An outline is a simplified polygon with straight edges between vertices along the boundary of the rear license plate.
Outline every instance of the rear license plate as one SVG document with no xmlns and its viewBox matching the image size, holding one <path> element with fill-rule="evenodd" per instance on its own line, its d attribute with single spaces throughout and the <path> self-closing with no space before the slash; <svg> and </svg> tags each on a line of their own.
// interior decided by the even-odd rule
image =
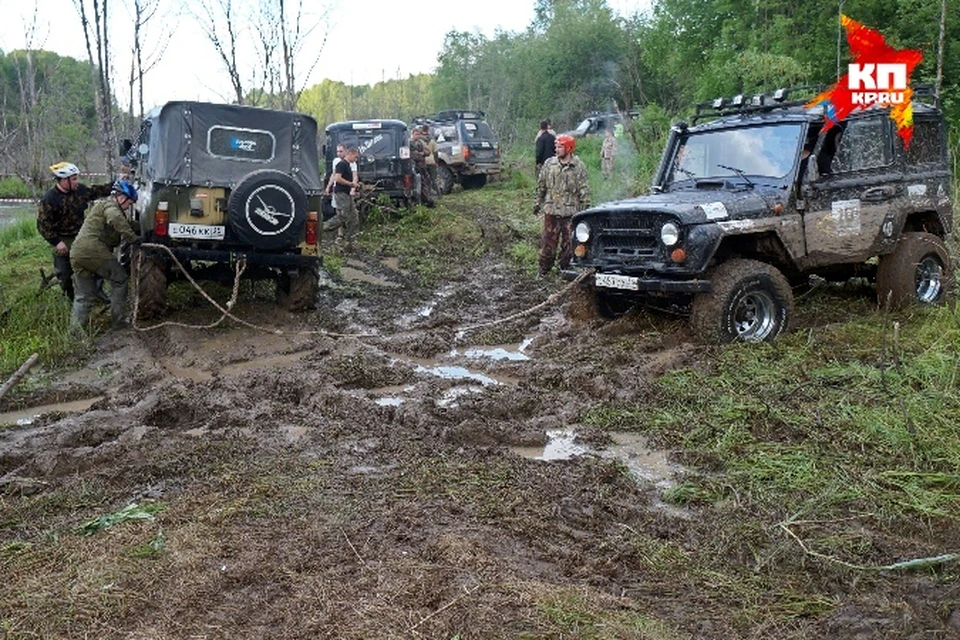
<svg viewBox="0 0 960 640">
<path fill-rule="evenodd" d="M 639 279 L 634 277 L 624 276 L 609 274 L 595 274 L 595 285 L 600 287 L 638 291 L 638 285 Z"/>
<path fill-rule="evenodd" d="M 190 224 L 170 223 L 168 231 L 171 238 L 184 239 L 213 240 L 223 240 L 225 237 L 225 226 L 221 225 L 198 225 Z"/>
</svg>

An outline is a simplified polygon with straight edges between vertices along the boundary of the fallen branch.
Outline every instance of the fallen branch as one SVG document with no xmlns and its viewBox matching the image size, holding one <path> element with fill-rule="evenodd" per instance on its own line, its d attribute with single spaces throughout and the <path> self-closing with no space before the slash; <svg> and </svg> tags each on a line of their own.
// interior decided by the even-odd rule
<svg viewBox="0 0 960 640">
<path fill-rule="evenodd" d="M 811 550 L 804 543 L 797 535 L 791 531 L 784 521 L 777 525 L 794 539 L 806 554 L 853 569 L 864 571 L 890 571 L 894 570 L 923 568 L 960 560 L 960 553 L 951 553 L 930 557 L 914 559 L 881 566 L 858 565 L 844 561 L 834 557 Z"/>
<path fill-rule="evenodd" d="M 21 366 L 4 384 L 0 389 L 0 401 L 4 396 L 29 370 L 37 361 L 39 357 L 39 353 L 33 353 Z"/>
</svg>

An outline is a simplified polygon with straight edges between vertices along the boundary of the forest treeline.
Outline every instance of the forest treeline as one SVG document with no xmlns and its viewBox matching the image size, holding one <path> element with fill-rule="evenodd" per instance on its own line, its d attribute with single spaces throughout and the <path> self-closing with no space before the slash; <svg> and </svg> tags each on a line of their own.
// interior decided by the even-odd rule
<svg viewBox="0 0 960 640">
<path fill-rule="evenodd" d="M 912 81 L 940 85 L 941 102 L 950 123 L 960 122 L 960 0 L 845 0 L 841 3 L 786 0 L 654 0 L 648 11 L 621 17 L 603 0 L 536 0 L 534 19 L 523 32 L 499 32 L 489 38 L 477 32 L 450 30 L 446 35 L 435 72 L 356 87 L 328 79 L 297 92 L 297 109 L 315 116 L 322 127 L 337 120 L 377 117 L 408 119 L 444 108 L 482 109 L 505 143 L 530 141 L 540 119 L 550 116 L 558 129 L 571 128 L 589 110 L 640 109 L 644 114 L 638 126 L 657 125 L 688 115 L 696 101 L 803 84 L 831 84 L 851 61 L 845 35 L 840 32 L 839 11 L 883 33 L 891 46 L 920 49 L 924 57 Z M 45 166 L 65 157 L 95 171 L 105 164 L 98 138 L 97 108 L 91 64 L 45 51 L 0 51 L 0 175 L 16 175 L 37 186 L 46 182 Z M 132 137 L 136 132 L 140 115 L 113 108 L 117 137 Z M 280 107 L 281 101 L 259 87 L 246 92 L 246 104 Z M 130 87 L 114 87 L 114 97 L 130 93 Z"/>
</svg>

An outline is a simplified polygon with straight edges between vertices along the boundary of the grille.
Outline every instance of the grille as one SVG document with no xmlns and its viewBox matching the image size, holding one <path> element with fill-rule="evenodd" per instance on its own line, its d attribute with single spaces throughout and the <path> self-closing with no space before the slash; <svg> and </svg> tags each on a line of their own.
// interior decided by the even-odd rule
<svg viewBox="0 0 960 640">
<path fill-rule="evenodd" d="M 660 246 L 659 236 L 662 225 L 671 218 L 662 215 L 638 212 L 636 213 L 619 213 L 598 217 L 594 223 L 598 229 L 596 249 L 597 257 L 618 258 L 657 258 Z"/>
</svg>

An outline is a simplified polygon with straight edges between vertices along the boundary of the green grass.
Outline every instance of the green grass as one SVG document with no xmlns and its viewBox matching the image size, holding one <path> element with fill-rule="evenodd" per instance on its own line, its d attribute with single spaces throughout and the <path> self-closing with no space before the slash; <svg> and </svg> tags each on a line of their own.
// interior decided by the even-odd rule
<svg viewBox="0 0 960 640">
<path fill-rule="evenodd" d="M 57 285 L 42 287 L 41 268 L 48 276 L 53 270 L 50 248 L 37 232 L 35 218 L 25 213 L 0 229 L 0 378 L 12 373 L 33 353 L 39 353 L 41 362 L 48 367 L 56 368 L 61 360 L 76 350 L 77 344 L 68 334 L 70 306 Z"/>
</svg>

